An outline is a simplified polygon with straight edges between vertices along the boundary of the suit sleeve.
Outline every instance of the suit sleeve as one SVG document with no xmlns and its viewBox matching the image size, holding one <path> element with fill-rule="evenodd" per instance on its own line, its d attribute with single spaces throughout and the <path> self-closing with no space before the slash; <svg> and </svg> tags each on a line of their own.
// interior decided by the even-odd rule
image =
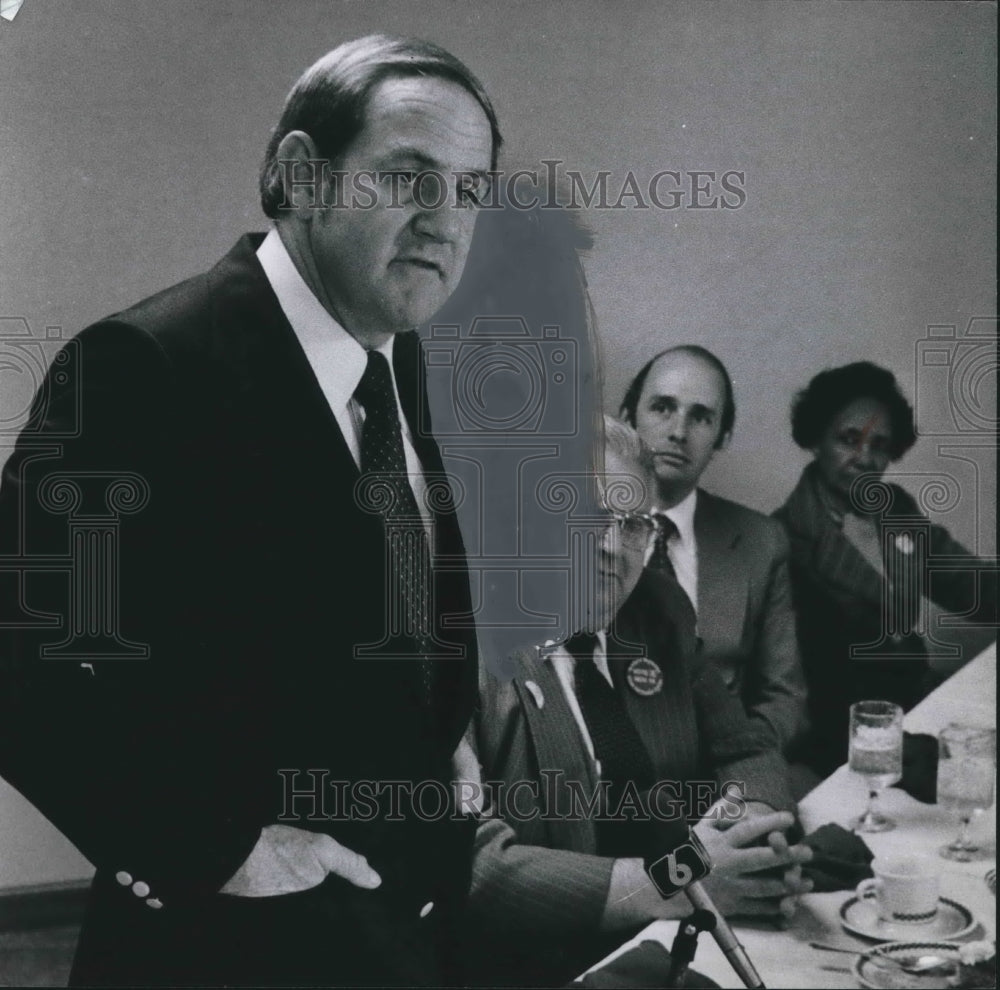
<svg viewBox="0 0 1000 990">
<path fill-rule="evenodd" d="M 470 907 L 477 923 L 515 936 L 519 933 L 550 937 L 578 937 L 587 930 L 598 931 L 608 894 L 614 862 L 611 858 L 521 843 L 515 830 L 500 817 L 486 817 L 480 823 L 476 835 Z"/>
<path fill-rule="evenodd" d="M 732 781 L 743 785 L 744 796 L 747 801 L 761 801 L 778 810 L 795 811 L 796 805 L 788 787 L 786 762 L 776 748 L 770 732 L 763 728 L 758 720 L 748 717 L 740 701 L 729 692 L 714 665 L 700 658 L 694 657 L 691 682 L 700 742 L 705 761 L 713 768 L 720 785 Z"/>
<path fill-rule="evenodd" d="M 0 576 L 0 610 L 19 619 L 0 640 L 0 773 L 60 829 L 98 869 L 127 874 L 168 907 L 172 899 L 216 891 L 247 858 L 261 827 L 248 804 L 237 796 L 248 778 L 223 764 L 210 744 L 212 722 L 219 717 L 190 676 L 192 667 L 207 660 L 205 648 L 185 639 L 183 579 L 193 563 L 171 558 L 170 544 L 184 514 L 182 491 L 197 494 L 182 465 L 182 418 L 170 363 L 156 341 L 136 328 L 106 322 L 84 331 L 56 362 L 36 398 L 30 420 L 4 470 L 0 499 L 0 553 L 9 561 L 27 561 L 26 573 Z M 79 565 L 87 537 L 71 531 L 71 519 L 106 518 L 116 505 L 121 510 L 102 537 L 118 569 L 84 572 L 74 584 L 65 573 L 30 566 L 66 558 Z M 51 649 L 75 634 L 93 632 L 95 621 L 114 660 Z"/>
<path fill-rule="evenodd" d="M 479 930 L 518 936 L 579 937 L 583 931 L 599 929 L 610 885 L 614 859 L 521 841 L 525 826 L 534 823 L 541 811 L 541 801 L 530 785 L 540 785 L 526 741 L 526 733 L 512 681 L 502 681 L 488 674 L 480 663 L 480 701 L 468 738 L 476 752 L 487 787 L 488 805 L 476 833 L 469 909 Z M 528 786 L 516 784 L 525 779 Z"/>
<path fill-rule="evenodd" d="M 954 569 L 932 569 L 929 581 L 929 596 L 935 603 L 953 613 L 961 615 L 974 624 L 992 627 L 994 637 L 998 621 L 998 575 L 996 565 L 977 557 L 952 537 L 944 527 L 932 524 L 930 540 L 930 558 L 951 558 L 954 562 Z"/>
<path fill-rule="evenodd" d="M 770 561 L 763 604 L 757 629 L 753 663 L 748 665 L 743 691 L 743 700 L 751 719 L 767 730 L 783 752 L 807 729 L 806 688 L 799 653 L 788 565 L 788 540 L 781 525 L 767 520 L 772 550 L 765 556 Z"/>
</svg>

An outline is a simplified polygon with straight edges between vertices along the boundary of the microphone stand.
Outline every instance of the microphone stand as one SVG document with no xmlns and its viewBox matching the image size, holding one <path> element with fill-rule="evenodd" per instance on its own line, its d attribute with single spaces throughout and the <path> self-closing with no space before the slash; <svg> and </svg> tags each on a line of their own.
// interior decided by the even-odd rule
<svg viewBox="0 0 1000 990">
<path fill-rule="evenodd" d="M 699 909 L 681 921 L 671 948 L 671 961 L 664 987 L 669 988 L 679 988 L 683 986 L 687 972 L 696 952 L 698 935 L 704 931 L 712 932 L 716 925 L 716 917 L 711 911 Z"/>
</svg>

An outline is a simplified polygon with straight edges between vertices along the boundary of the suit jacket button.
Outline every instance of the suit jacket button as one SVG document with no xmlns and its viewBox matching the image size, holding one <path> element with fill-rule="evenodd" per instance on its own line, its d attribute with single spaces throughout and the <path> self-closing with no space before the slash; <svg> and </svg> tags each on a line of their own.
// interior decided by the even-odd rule
<svg viewBox="0 0 1000 990">
<path fill-rule="evenodd" d="M 158 898 L 148 898 L 145 903 L 152 909 L 157 909 L 162 908 L 163 904 Z"/>
<path fill-rule="evenodd" d="M 135 895 L 139 897 L 144 898 L 148 896 L 150 892 L 150 888 L 145 882 L 137 881 L 132 886 L 132 890 Z"/>
<path fill-rule="evenodd" d="M 118 883 L 124 886 L 129 886 L 133 883 L 133 879 L 131 875 L 124 871 L 118 871 L 115 876 Z"/>
<path fill-rule="evenodd" d="M 420 918 L 425 918 L 430 914 L 434 907 L 434 902 L 429 901 L 422 907 L 419 913 Z"/>
</svg>

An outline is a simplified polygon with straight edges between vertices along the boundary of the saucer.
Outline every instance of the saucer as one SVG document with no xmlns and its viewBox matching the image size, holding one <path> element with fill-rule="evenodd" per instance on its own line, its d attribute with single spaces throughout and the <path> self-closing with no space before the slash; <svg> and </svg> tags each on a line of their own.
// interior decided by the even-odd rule
<svg viewBox="0 0 1000 990">
<path fill-rule="evenodd" d="M 861 986 L 873 990 L 924 990 L 938 990 L 941 986 L 957 985 L 959 948 L 955 943 L 930 941 L 884 943 L 860 955 L 854 964 L 853 971 Z M 922 955 L 936 955 L 956 963 L 955 982 L 942 984 L 942 974 L 908 974 L 891 963 L 880 963 L 879 959 L 886 956 L 902 961 L 911 960 Z"/>
<path fill-rule="evenodd" d="M 938 911 L 933 920 L 919 925 L 884 921 L 878 917 L 876 901 L 874 897 L 862 898 L 853 895 L 840 908 L 840 920 L 845 929 L 863 937 L 880 941 L 905 941 L 917 936 L 940 940 L 961 938 L 973 931 L 977 923 L 971 912 L 958 902 L 945 898 L 939 898 Z"/>
</svg>

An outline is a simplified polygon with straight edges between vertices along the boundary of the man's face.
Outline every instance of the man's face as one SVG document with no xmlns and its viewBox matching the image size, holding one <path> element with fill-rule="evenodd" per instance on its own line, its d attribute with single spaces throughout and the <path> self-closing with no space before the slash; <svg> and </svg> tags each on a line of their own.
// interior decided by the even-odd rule
<svg viewBox="0 0 1000 990">
<path fill-rule="evenodd" d="M 869 398 L 861 398 L 850 403 L 831 420 L 819 444 L 813 451 L 821 477 L 828 488 L 843 499 L 848 499 L 852 483 L 863 474 L 882 475 L 889 464 L 892 442 L 891 421 L 888 409 L 879 401 Z"/>
<path fill-rule="evenodd" d="M 648 495 L 639 502 L 639 498 L 627 500 L 636 512 L 620 514 L 617 521 L 611 519 L 596 547 L 593 611 L 590 620 L 591 632 L 606 628 L 614 616 L 631 594 L 642 575 L 645 554 L 653 535 L 653 526 L 648 516 L 643 515 L 648 509 Z M 642 491 L 644 472 L 639 465 L 619 457 L 615 451 L 608 449 L 605 454 L 605 470 L 604 485 L 606 491 L 619 490 Z M 613 509 L 619 502 L 613 496 L 610 500 Z"/>
<path fill-rule="evenodd" d="M 636 409 L 636 430 L 655 454 L 654 463 L 662 501 L 666 509 L 680 501 L 695 487 L 716 451 L 725 399 L 725 384 L 718 370 L 697 356 L 681 351 L 667 354 L 657 360 L 647 375 Z"/>
<path fill-rule="evenodd" d="M 476 208 L 470 203 L 456 204 L 456 186 L 473 174 L 484 178 L 491 165 L 492 135 L 486 114 L 472 95 L 456 83 L 431 77 L 385 79 L 370 95 L 364 127 L 334 167 L 347 173 L 339 201 L 353 205 L 314 210 L 307 228 L 308 259 L 321 301 L 348 331 L 359 337 L 398 332 L 427 321 L 458 286 L 476 223 Z M 414 187 L 413 177 L 427 170 L 443 177 L 444 183 L 430 177 Z"/>
</svg>

